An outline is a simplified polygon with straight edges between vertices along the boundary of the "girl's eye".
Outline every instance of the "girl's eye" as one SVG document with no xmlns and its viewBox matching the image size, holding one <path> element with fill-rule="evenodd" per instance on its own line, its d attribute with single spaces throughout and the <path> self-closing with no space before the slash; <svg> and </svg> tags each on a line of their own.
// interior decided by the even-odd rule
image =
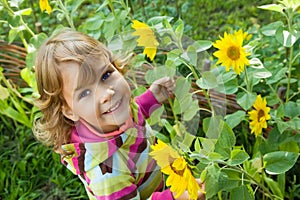
<svg viewBox="0 0 300 200">
<path fill-rule="evenodd" d="M 104 73 L 102 77 L 102 81 L 103 81 L 107 80 L 110 76 L 112 72 L 107 71 L 107 72 Z"/>
<path fill-rule="evenodd" d="M 84 90 L 84 91 L 80 93 L 79 98 L 79 99 L 83 98 L 87 96 L 91 93 L 91 91 L 87 89 L 88 90 Z"/>
</svg>

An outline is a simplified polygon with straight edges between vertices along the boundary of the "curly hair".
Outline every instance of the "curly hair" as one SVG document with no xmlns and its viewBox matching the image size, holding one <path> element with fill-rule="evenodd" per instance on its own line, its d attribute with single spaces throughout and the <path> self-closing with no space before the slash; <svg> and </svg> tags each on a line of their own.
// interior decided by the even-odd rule
<svg viewBox="0 0 300 200">
<path fill-rule="evenodd" d="M 76 61 L 80 67 L 80 76 L 78 80 L 87 80 L 90 82 L 97 78 L 95 71 L 96 66 L 95 59 L 99 59 L 99 57 L 107 59 L 122 73 L 124 73 L 124 68 L 128 63 L 128 59 L 115 59 L 110 51 L 100 42 L 85 34 L 71 30 L 64 30 L 59 33 L 42 44 L 37 53 L 35 64 L 35 69 L 38 88 L 39 96 L 35 103 L 42 113 L 41 117 L 35 120 L 33 132 L 37 140 L 48 146 L 52 146 L 55 152 L 62 154 L 67 154 L 62 150 L 61 145 L 69 143 L 72 127 L 74 126 L 74 122 L 64 116 L 62 111 L 62 107 L 67 105 L 62 93 L 63 85 L 62 76 L 59 67 L 62 62 Z M 88 84 L 82 82 L 78 84 Z"/>
</svg>

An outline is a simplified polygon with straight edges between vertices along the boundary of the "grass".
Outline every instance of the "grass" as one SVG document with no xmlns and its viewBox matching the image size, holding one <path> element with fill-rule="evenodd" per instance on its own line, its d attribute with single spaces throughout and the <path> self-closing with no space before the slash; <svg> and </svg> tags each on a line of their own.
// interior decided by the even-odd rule
<svg viewBox="0 0 300 200">
<path fill-rule="evenodd" d="M 21 199 L 82 199 L 87 198 L 85 194 L 84 188 L 79 179 L 65 168 L 60 162 L 60 157 L 49 148 L 43 146 L 37 142 L 34 138 L 31 130 L 22 126 L 17 126 L 14 130 L 4 125 L 3 120 L 2 121 L 0 129 L 1 134 L 0 143 L 1 160 L 0 183 L 0 199 L 10 200 Z"/>
</svg>

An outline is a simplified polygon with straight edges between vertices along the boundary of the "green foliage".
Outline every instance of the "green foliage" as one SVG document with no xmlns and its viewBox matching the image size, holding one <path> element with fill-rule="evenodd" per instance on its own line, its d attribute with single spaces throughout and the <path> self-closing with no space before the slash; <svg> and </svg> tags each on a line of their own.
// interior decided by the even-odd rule
<svg viewBox="0 0 300 200">
<path fill-rule="evenodd" d="M 147 71 L 145 79 L 148 84 L 163 76 L 177 76 L 175 94 L 175 98 L 153 113 L 148 123 L 157 126 L 155 132 L 158 139 L 170 144 L 187 159 L 194 175 L 206 183 L 206 199 L 213 199 L 263 199 L 272 199 L 295 198 L 300 196 L 299 172 L 292 173 L 299 165 L 300 90 L 299 67 L 299 2 L 284 0 L 276 4 L 271 1 L 206 1 L 202 0 L 190 1 L 172 1 L 168 5 L 163 1 L 120 1 L 108 0 L 101 3 L 91 0 L 64 1 L 56 0 L 51 2 L 54 14 L 40 13 L 38 2 L 17 0 L 13 1 L 1 0 L 0 9 L 2 27 L 0 37 L 8 42 L 21 42 L 27 51 L 26 63 L 27 67 L 22 70 L 21 76 L 28 86 L 20 87 L 13 85 L 0 70 L 0 107 L 1 157 L 3 169 L 0 173 L 0 198 L 9 199 L 77 199 L 86 198 L 85 192 L 79 180 L 67 171 L 59 162 L 59 156 L 48 149 L 35 142 L 30 129 L 34 120 L 40 113 L 33 104 L 33 98 L 37 96 L 37 89 L 34 74 L 34 61 L 36 50 L 45 39 L 63 27 L 69 27 L 86 33 L 108 45 L 113 52 L 127 54 L 133 51 L 137 54 L 133 60 L 131 70 L 138 70 L 141 65 L 146 65 L 152 69 Z M 229 32 L 241 28 L 252 34 L 252 38 L 245 47 L 251 54 L 249 58 L 250 66 L 242 73 L 238 75 L 232 71 L 227 72 L 223 66 L 216 66 L 216 61 L 208 52 L 214 52 L 211 40 L 215 40 L 225 31 Z M 144 59 L 141 48 L 137 46 L 136 37 L 131 36 L 131 19 L 139 19 L 150 25 L 160 43 L 155 60 L 151 62 Z M 271 118 L 268 122 L 268 127 L 256 138 L 250 134 L 249 123 L 249 114 L 258 93 L 267 99 Z M 240 109 L 228 114 L 226 110 L 226 95 L 233 95 Z M 146 87 L 138 87 L 134 76 L 132 81 L 136 87 L 132 96 L 140 94 Z M 199 106 L 199 102 L 195 95 L 202 94 L 207 103 L 206 107 Z M 216 90 L 220 95 L 221 101 L 214 97 Z M 204 65 L 207 60 L 212 64 L 208 68 Z M 161 118 L 165 114 L 171 118 Z M 136 104 L 132 110 L 137 110 Z"/>
<path fill-rule="evenodd" d="M 0 141 L 1 162 L 0 183 L 0 198 L 11 200 L 18 199 L 65 199 L 69 198 L 76 199 L 86 198 L 83 194 L 85 193 L 84 189 L 78 180 L 77 177 L 67 170 L 64 166 L 60 164 L 60 157 L 50 149 L 45 147 L 41 148 L 40 144 L 37 143 L 33 137 L 31 130 L 24 126 L 13 127 L 1 126 L 0 129 L 1 134 Z M 6 119 L 6 123 L 12 123 L 12 120 Z M 3 122 L 3 117 L 0 121 Z"/>
</svg>

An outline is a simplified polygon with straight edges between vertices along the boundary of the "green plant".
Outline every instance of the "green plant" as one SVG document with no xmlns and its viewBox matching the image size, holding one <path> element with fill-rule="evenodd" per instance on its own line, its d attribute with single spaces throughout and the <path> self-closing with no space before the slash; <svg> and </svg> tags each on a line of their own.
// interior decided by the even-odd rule
<svg viewBox="0 0 300 200">
<path fill-rule="evenodd" d="M 145 77 L 147 84 L 151 84 L 155 79 L 165 76 L 176 77 L 175 98 L 153 113 L 148 123 L 153 126 L 157 138 L 170 145 L 184 157 L 195 176 L 206 182 L 206 199 L 238 199 L 242 193 L 244 199 L 273 199 L 296 198 L 300 196 L 298 172 L 297 173 L 300 140 L 299 133 L 300 120 L 299 79 L 299 1 L 285 0 L 261 6 L 265 11 L 249 5 L 248 9 L 258 20 L 248 18 L 249 14 L 241 13 L 236 19 L 232 13 L 236 7 L 231 5 L 237 1 L 229 1 L 223 4 L 227 11 L 221 12 L 209 1 L 177 1 L 169 7 L 162 5 L 164 1 L 156 1 L 152 4 L 143 1 L 145 6 L 142 10 L 134 1 L 118 1 L 108 0 L 101 3 L 90 1 L 64 1 L 56 0 L 51 2 L 54 14 L 38 14 L 38 8 L 22 1 L 11 1 L 1 0 L 0 12 L 5 18 L 0 21 L 4 26 L 2 36 L 7 34 L 7 42 L 20 41 L 27 50 L 26 65 L 21 74 L 28 86 L 22 88 L 14 85 L 0 72 L 0 119 L 5 125 L 0 125 L 1 137 L 2 167 L 7 171 L 1 171 L 0 196 L 6 199 L 25 198 L 85 198 L 85 192 L 78 179 L 68 172 L 59 162 L 59 156 L 42 147 L 35 142 L 30 129 L 33 119 L 40 114 L 32 103 L 36 90 L 34 75 L 34 59 L 36 50 L 46 38 L 64 26 L 79 30 L 90 35 L 108 45 L 116 54 L 136 52 L 130 71 L 140 70 L 142 66 L 147 66 Z M 238 28 L 248 29 L 252 37 L 243 47 L 249 52 L 249 65 L 239 75 L 216 64 L 218 60 L 212 55 L 216 50 L 210 40 L 215 39 L 225 31 L 229 34 L 235 34 L 230 31 Z M 152 28 L 159 43 L 154 61 L 147 60 L 142 53 L 142 47 L 137 46 L 137 37 L 132 35 L 132 19 L 144 21 Z M 268 127 L 255 137 L 251 133 L 249 113 L 259 94 L 267 99 L 267 107 L 271 108 L 270 117 L 267 122 Z M 197 3 L 207 3 L 206 12 L 213 11 L 215 20 L 208 19 L 209 15 L 203 15 L 203 20 L 194 20 L 194 14 L 188 15 L 200 11 L 193 5 Z M 134 87 L 133 96 L 145 91 L 145 86 L 138 86 L 137 76 L 129 77 Z M 229 112 L 226 104 L 228 95 L 232 95 L 240 109 Z M 35 27 L 30 22 L 37 22 L 35 15 L 41 16 L 42 28 L 43 32 L 33 31 Z M 199 33 L 197 27 L 206 25 L 208 20 L 211 31 Z M 264 18 L 270 14 L 272 23 L 260 26 Z M 206 106 L 199 105 L 199 95 L 205 99 Z M 159 11 L 150 12 L 153 5 L 163 8 Z M 186 35 L 190 33 L 203 40 L 195 40 Z M 240 7 L 247 5 L 247 1 L 241 1 Z M 268 4 L 273 1 L 263 1 Z"/>
</svg>

